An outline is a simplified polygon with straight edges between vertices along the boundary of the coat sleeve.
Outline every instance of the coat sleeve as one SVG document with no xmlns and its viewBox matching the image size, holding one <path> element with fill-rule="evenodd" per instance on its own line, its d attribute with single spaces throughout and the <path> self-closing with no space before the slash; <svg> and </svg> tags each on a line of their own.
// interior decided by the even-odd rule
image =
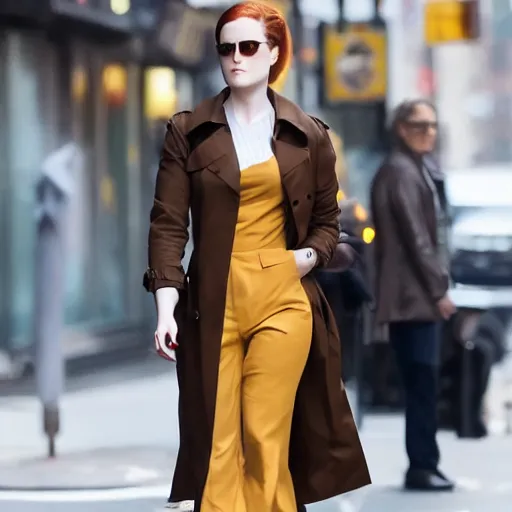
<svg viewBox="0 0 512 512">
<path fill-rule="evenodd" d="M 190 184 L 186 171 L 186 162 L 188 155 L 188 144 L 181 128 L 183 113 L 173 117 L 168 123 L 157 175 L 153 205 L 150 215 L 150 225 L 148 241 L 148 268 L 144 276 L 144 286 L 147 291 L 154 293 L 157 289 L 165 287 L 184 288 L 185 274 L 182 264 L 183 253 L 188 240 Z"/>
<path fill-rule="evenodd" d="M 339 219 L 340 211 L 337 200 L 338 186 L 338 180 L 335 169 L 336 157 L 334 149 L 327 131 L 327 126 L 318 119 L 312 118 L 317 125 L 318 137 L 315 158 L 316 190 L 312 214 L 308 229 L 308 235 L 302 246 L 314 248 L 318 255 L 318 267 L 325 267 L 333 256 L 339 239 Z"/>
<path fill-rule="evenodd" d="M 403 242 L 418 272 L 432 299 L 436 302 L 446 294 L 449 286 L 448 274 L 443 269 L 439 260 L 436 248 L 429 235 L 425 216 L 421 206 L 420 188 L 416 182 L 415 177 L 405 170 L 390 168 L 389 173 L 391 179 L 388 184 L 388 191 L 391 207 L 403 234 Z"/>
</svg>

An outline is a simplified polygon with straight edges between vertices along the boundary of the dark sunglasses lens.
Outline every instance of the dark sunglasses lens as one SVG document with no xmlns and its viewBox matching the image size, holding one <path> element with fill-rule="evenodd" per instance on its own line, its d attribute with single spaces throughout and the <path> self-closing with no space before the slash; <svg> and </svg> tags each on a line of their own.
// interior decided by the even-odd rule
<svg viewBox="0 0 512 512">
<path fill-rule="evenodd" d="M 435 122 L 427 122 L 418 121 L 414 122 L 411 122 L 410 125 L 413 130 L 423 133 L 427 133 L 430 127 L 434 130 L 437 130 L 438 124 Z"/>
<path fill-rule="evenodd" d="M 248 40 L 249 41 L 240 41 L 239 44 L 239 50 L 242 55 L 245 56 L 249 57 L 255 55 L 258 50 L 260 43 L 256 41 L 252 41 Z"/>
<path fill-rule="evenodd" d="M 233 43 L 222 43 L 217 45 L 217 50 L 220 56 L 226 57 L 227 56 L 234 52 L 236 45 Z"/>
</svg>

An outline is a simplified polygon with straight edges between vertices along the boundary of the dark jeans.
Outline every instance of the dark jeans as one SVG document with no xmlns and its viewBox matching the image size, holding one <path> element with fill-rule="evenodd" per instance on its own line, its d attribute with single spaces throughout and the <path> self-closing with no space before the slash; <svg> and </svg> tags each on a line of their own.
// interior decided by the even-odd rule
<svg viewBox="0 0 512 512">
<path fill-rule="evenodd" d="M 430 322 L 396 322 L 389 325 L 390 341 L 395 351 L 399 370 L 401 374 L 405 390 L 406 442 L 406 448 L 411 469 L 436 470 L 439 462 L 439 450 L 436 439 L 437 425 L 438 378 L 440 359 L 441 327 L 438 323 Z"/>
</svg>

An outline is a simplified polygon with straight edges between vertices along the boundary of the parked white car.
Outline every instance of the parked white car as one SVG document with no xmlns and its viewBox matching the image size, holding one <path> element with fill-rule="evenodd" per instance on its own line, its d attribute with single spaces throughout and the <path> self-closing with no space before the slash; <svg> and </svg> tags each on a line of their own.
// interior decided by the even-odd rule
<svg viewBox="0 0 512 512">
<path fill-rule="evenodd" d="M 451 294 L 458 307 L 473 307 L 488 312 L 482 317 L 481 328 L 487 337 L 492 338 L 497 349 L 497 357 L 501 358 L 506 350 L 505 332 L 512 324 L 512 166 L 487 166 L 474 168 L 448 171 L 446 179 L 446 191 L 451 210 L 452 222 L 451 242 L 452 254 L 452 270 L 453 287 Z"/>
</svg>

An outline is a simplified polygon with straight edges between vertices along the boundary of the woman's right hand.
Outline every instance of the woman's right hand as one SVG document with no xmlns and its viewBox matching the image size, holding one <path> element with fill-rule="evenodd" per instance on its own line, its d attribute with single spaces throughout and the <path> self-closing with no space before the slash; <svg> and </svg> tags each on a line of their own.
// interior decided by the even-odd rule
<svg viewBox="0 0 512 512">
<path fill-rule="evenodd" d="M 164 318 L 159 318 L 155 335 L 155 345 L 158 355 L 163 358 L 176 363 L 176 357 L 175 350 L 178 345 L 176 340 L 178 331 L 177 324 L 172 313 L 167 313 Z"/>
</svg>

